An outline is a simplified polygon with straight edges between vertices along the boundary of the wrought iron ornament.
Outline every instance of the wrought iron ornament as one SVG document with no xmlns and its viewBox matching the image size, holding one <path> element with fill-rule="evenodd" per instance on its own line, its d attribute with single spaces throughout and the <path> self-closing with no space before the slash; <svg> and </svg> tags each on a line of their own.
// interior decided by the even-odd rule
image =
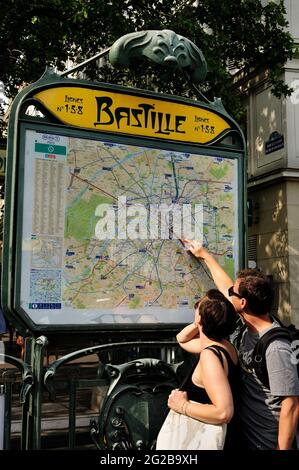
<svg viewBox="0 0 299 470">
<path fill-rule="evenodd" d="M 112 46 L 109 53 L 109 59 L 112 65 L 129 66 L 137 59 L 141 57 L 146 57 L 155 63 L 176 69 L 180 69 L 185 71 L 189 74 L 191 82 L 198 83 L 206 77 L 207 69 L 207 65 L 204 57 L 201 51 L 192 41 L 169 30 L 151 30 L 127 34 L 118 39 Z"/>
</svg>

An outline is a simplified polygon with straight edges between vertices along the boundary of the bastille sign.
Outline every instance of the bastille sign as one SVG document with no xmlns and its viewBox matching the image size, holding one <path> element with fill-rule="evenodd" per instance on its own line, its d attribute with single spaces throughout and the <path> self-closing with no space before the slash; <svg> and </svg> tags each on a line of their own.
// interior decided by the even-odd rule
<svg viewBox="0 0 299 470">
<path fill-rule="evenodd" d="M 113 92 L 103 89 L 87 89 L 83 87 L 71 87 L 63 86 L 58 89 L 48 89 L 35 94 L 35 98 L 41 103 L 60 121 L 67 125 L 108 132 L 145 137 L 158 138 L 191 143 L 206 144 L 214 140 L 226 130 L 231 128 L 230 124 L 221 116 L 207 109 L 192 104 L 188 105 L 168 100 L 164 97 L 154 98 L 134 96 L 129 91 Z"/>
</svg>

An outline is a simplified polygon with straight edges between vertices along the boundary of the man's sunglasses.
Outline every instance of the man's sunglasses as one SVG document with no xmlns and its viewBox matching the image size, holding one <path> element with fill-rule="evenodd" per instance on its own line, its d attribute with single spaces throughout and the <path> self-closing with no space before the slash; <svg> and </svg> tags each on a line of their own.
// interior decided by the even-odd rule
<svg viewBox="0 0 299 470">
<path fill-rule="evenodd" d="M 239 294 L 235 292 L 234 293 L 234 288 L 232 285 L 228 290 L 228 294 L 231 298 L 231 296 L 235 296 L 240 299 L 245 298 Z"/>
</svg>

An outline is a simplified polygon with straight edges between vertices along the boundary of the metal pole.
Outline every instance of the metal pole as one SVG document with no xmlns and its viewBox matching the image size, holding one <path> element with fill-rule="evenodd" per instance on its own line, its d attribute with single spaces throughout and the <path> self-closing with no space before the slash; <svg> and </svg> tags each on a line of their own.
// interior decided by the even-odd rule
<svg viewBox="0 0 299 470">
<path fill-rule="evenodd" d="M 4 448 L 4 435 L 5 415 L 5 387 L 2 383 L 0 386 L 0 450 L 3 450 Z"/>
<path fill-rule="evenodd" d="M 32 449 L 40 449 L 41 443 L 41 422 L 42 400 L 42 393 L 43 373 L 44 351 L 46 346 L 48 342 L 46 336 L 41 336 L 36 339 L 34 350 L 34 361 L 33 368 L 35 380 L 34 381 L 33 393 L 34 393 L 32 410 L 33 414 L 32 444 Z"/>
<path fill-rule="evenodd" d="M 88 64 L 106 55 L 107 55 L 110 50 L 110 47 L 104 50 L 92 57 L 77 65 L 72 68 L 62 72 L 62 73 L 58 74 L 61 76 L 66 76 L 74 72 L 83 68 Z"/>
<path fill-rule="evenodd" d="M 76 425 L 76 408 L 77 388 L 76 379 L 72 378 L 71 377 L 69 391 L 70 389 L 69 406 L 69 437 L 68 439 L 69 443 L 69 447 L 70 449 L 74 449 L 75 445 Z"/>
<path fill-rule="evenodd" d="M 9 450 L 11 445 L 11 418 L 12 398 L 12 394 L 14 379 L 11 379 L 5 383 L 5 403 L 4 420 L 5 418 L 4 425 L 4 448 L 5 450 Z"/>
<path fill-rule="evenodd" d="M 23 406 L 22 411 L 22 423 L 21 446 L 21 450 L 27 450 L 31 448 L 32 421 L 32 408 L 33 396 L 34 390 L 31 390 Z M 25 346 L 24 361 L 28 364 L 33 364 L 34 360 L 33 354 L 34 340 L 32 337 L 27 337 L 25 340 Z"/>
<path fill-rule="evenodd" d="M 5 434 L 4 430 L 5 422 L 5 387 L 2 383 L 0 386 L 0 450 L 3 450 L 4 446 L 4 438 Z M 0 340 L 0 352 L 1 356 L 0 363 L 2 366 L 2 357 L 4 357 L 5 352 L 3 340 Z M 5 361 L 3 361 L 4 365 Z"/>
</svg>

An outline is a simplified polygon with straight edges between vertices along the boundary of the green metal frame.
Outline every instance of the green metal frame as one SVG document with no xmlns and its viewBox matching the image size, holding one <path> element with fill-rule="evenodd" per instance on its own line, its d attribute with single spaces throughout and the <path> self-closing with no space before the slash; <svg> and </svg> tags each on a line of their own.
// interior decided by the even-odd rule
<svg viewBox="0 0 299 470">
<path fill-rule="evenodd" d="M 246 232 L 245 217 L 246 212 L 245 181 L 245 143 L 243 134 L 238 125 L 227 113 L 219 100 L 209 104 L 170 95 L 163 95 L 143 90 L 129 89 L 125 87 L 99 83 L 92 83 L 82 80 L 66 79 L 51 73 L 47 73 L 40 80 L 26 88 L 18 95 L 13 103 L 9 125 L 6 194 L 3 261 L 2 284 L 2 304 L 8 317 L 23 335 L 33 334 L 35 337 L 46 332 L 62 331 L 71 333 L 80 330 L 86 333 L 91 332 L 114 331 L 124 327 L 124 325 L 84 325 L 38 325 L 31 320 L 20 307 L 16 307 L 19 297 L 22 223 L 21 225 L 22 205 L 22 198 L 17 194 L 23 194 L 24 150 L 24 129 L 34 129 L 48 133 L 57 133 L 63 135 L 109 141 L 117 143 L 128 143 L 136 145 L 201 154 L 219 156 L 238 160 L 238 182 L 239 196 L 244 198 L 238 209 L 239 231 L 239 254 L 240 266 L 244 266 L 245 258 L 245 249 L 243 236 Z M 33 118 L 24 114 L 27 107 L 35 102 L 32 97 L 38 92 L 51 88 L 56 88 L 61 86 L 77 86 L 102 90 L 115 91 L 142 97 L 147 97 L 195 106 L 205 110 L 211 111 L 224 118 L 230 124 L 231 129 L 225 131 L 207 145 L 191 144 L 171 140 L 126 136 L 66 126 L 50 118 Z M 146 324 L 129 326 L 125 327 L 126 331 L 139 329 L 170 330 L 179 328 L 177 324 L 162 324 L 154 325 Z M 235 146 L 222 143 L 223 139 L 234 134 L 237 140 Z"/>
<path fill-rule="evenodd" d="M 36 325 L 20 307 L 21 240 L 23 200 L 17 194 L 23 195 L 24 160 L 24 129 L 36 129 L 47 133 L 58 132 L 62 135 L 75 135 L 81 138 L 111 141 L 117 143 L 121 142 L 156 148 L 191 152 L 196 154 L 215 155 L 238 160 L 238 186 L 240 199 L 243 195 L 242 204 L 238 206 L 239 234 L 239 262 L 242 267 L 245 261 L 246 208 L 245 161 L 245 143 L 244 136 L 239 126 L 225 110 L 219 98 L 210 103 L 195 85 L 206 77 L 207 67 L 202 51 L 191 41 L 170 30 L 157 31 L 151 30 L 131 33 L 118 39 L 112 46 L 59 75 L 48 69 L 40 79 L 20 92 L 13 103 L 9 122 L 5 206 L 4 242 L 2 276 L 2 303 L 6 314 L 20 332 L 26 336 L 31 335 L 35 337 L 44 332 L 81 331 L 90 332 L 120 329 L 114 325 Z M 223 118 L 231 126 L 206 145 L 149 137 L 124 136 L 120 133 L 101 132 L 68 126 L 61 123 L 38 103 L 33 99 L 36 93 L 49 89 L 57 89 L 64 86 L 116 92 L 143 98 L 148 98 L 186 105 L 209 111 Z M 115 85 L 63 78 L 109 53 L 110 62 L 116 66 L 128 66 L 144 57 L 153 62 L 183 73 L 196 92 L 204 98 L 206 103 L 171 95 L 153 93 L 147 90 L 134 89 Z M 31 118 L 25 114 L 26 108 L 31 104 L 35 105 L 47 115 L 45 119 Z M 226 137 L 234 134 L 236 138 L 235 146 L 222 143 Z M 158 329 L 170 330 L 179 326 L 175 325 L 158 324 Z M 142 323 L 141 327 L 149 330 L 157 328 Z M 127 327 L 133 331 L 141 325 Z M 14 211 L 18 202 L 17 213 Z"/>
</svg>

